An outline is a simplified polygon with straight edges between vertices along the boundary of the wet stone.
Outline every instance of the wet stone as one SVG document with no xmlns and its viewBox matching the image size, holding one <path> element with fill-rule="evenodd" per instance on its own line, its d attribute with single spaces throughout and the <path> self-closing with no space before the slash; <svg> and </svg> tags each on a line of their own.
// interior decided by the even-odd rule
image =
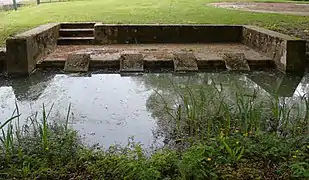
<svg viewBox="0 0 309 180">
<path fill-rule="evenodd" d="M 193 53 L 175 53 L 173 58 L 174 66 L 174 70 L 177 72 L 197 71 L 198 71 L 197 61 L 196 58 Z"/>
<path fill-rule="evenodd" d="M 6 58 L 6 49 L 5 48 L 1 48 L 0 46 L 0 72 L 3 71 L 5 64 L 6 59 L 5 61 Z"/>
<path fill-rule="evenodd" d="M 144 68 L 143 61 L 143 55 L 141 54 L 122 54 L 120 58 L 120 71 L 123 72 L 143 72 Z"/>
<path fill-rule="evenodd" d="M 71 72 L 87 72 L 89 67 L 90 59 L 90 54 L 69 54 L 67 59 L 65 63 L 64 70 L 64 71 Z"/>
<path fill-rule="evenodd" d="M 225 53 L 223 57 L 224 61 L 225 61 L 226 67 L 228 70 L 243 71 L 249 71 L 250 69 L 250 68 L 244 54 L 242 53 Z"/>
</svg>

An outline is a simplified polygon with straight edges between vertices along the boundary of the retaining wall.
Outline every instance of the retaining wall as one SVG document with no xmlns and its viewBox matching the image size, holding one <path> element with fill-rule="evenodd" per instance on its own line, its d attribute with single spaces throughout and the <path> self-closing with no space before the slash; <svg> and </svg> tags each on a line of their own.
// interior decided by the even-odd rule
<svg viewBox="0 0 309 180">
<path fill-rule="evenodd" d="M 5 68 L 6 54 L 6 48 L 0 48 L 0 72 L 2 72 Z"/>
<path fill-rule="evenodd" d="M 183 25 L 171 24 L 167 25 L 161 24 L 148 24 L 143 25 L 125 24 L 101 24 L 97 23 L 94 28 L 95 44 L 127 44 L 131 43 L 135 44 L 152 43 L 199 43 L 222 42 L 238 42 L 241 36 L 241 30 L 242 26 L 224 25 Z"/>
<path fill-rule="evenodd" d="M 45 55 L 53 50 L 56 47 L 59 34 L 60 23 L 49 23 L 51 24 L 46 24 L 17 35 L 11 38 L 7 39 L 6 43 L 7 53 L 7 59 L 6 65 L 8 74 L 28 74 L 32 72 L 36 68 L 36 64 L 39 59 Z"/>
<path fill-rule="evenodd" d="M 261 28 L 253 26 L 243 26 L 242 33 L 242 37 L 241 42 L 250 47 L 264 54 L 273 59 L 276 65 L 278 70 L 285 72 L 303 72 L 305 69 L 307 64 L 306 55 L 306 41 L 304 40 L 298 39 L 276 32 Z"/>
<path fill-rule="evenodd" d="M 306 41 L 294 38 L 289 36 L 265 29 L 252 26 L 232 25 L 207 25 L 201 24 L 197 25 L 157 24 L 140 25 L 132 24 L 108 24 L 96 23 L 94 26 L 94 41 L 96 45 L 113 44 L 136 44 L 159 43 L 242 43 L 273 59 L 278 70 L 285 72 L 304 72 L 307 63 L 306 58 Z M 40 26 L 36 28 L 10 38 L 6 42 L 7 51 L 6 60 L 6 67 L 8 74 L 30 74 L 36 67 L 37 62 L 41 57 L 54 50 L 56 46 L 59 35 L 60 24 L 55 23 Z"/>
</svg>

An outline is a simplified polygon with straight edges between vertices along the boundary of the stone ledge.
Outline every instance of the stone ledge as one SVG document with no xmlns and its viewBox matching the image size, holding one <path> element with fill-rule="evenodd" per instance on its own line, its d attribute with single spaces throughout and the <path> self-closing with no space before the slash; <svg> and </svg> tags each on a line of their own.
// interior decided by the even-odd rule
<svg viewBox="0 0 309 180">
<path fill-rule="evenodd" d="M 7 39 L 6 44 L 7 52 L 6 67 L 8 74 L 28 74 L 35 70 L 36 64 L 40 58 L 54 50 L 57 44 L 57 40 L 59 33 L 60 24 L 56 23 L 52 23 L 50 24 L 46 24 L 17 35 L 11 38 Z"/>
<path fill-rule="evenodd" d="M 44 24 L 37 27 L 24 32 L 16 35 L 15 34 L 14 38 L 26 38 L 24 37 L 28 38 L 30 36 L 36 36 L 45 32 L 46 31 L 47 31 L 54 27 L 59 25 L 59 23 L 47 23 L 49 24 Z"/>
<path fill-rule="evenodd" d="M 277 69 L 283 72 L 304 72 L 307 64 L 305 55 L 306 49 L 306 40 L 297 39 L 293 37 L 276 32 L 269 30 L 253 26 L 243 26 L 242 37 L 241 41 L 246 45 L 260 52 L 273 59 Z"/>
<path fill-rule="evenodd" d="M 5 69 L 6 55 L 6 48 L 0 48 L 0 72 L 1 72 Z"/>
<path fill-rule="evenodd" d="M 154 43 L 199 43 L 222 42 L 238 42 L 241 37 L 241 32 L 242 26 L 232 25 L 220 25 L 186 24 L 121 24 L 105 24 L 97 23 L 94 27 L 95 44 L 131 44 Z"/>
<path fill-rule="evenodd" d="M 7 45 L 6 66 L 9 74 L 30 74 L 36 67 L 37 62 L 43 56 L 54 50 L 57 44 L 57 39 L 59 36 L 59 30 L 61 25 L 66 26 L 74 26 L 78 25 L 83 27 L 94 26 L 94 36 L 96 44 L 147 44 L 154 43 L 165 44 L 174 43 L 178 44 L 227 43 L 242 43 L 249 47 L 253 53 L 257 51 L 261 53 L 264 57 L 258 61 L 254 57 L 253 59 L 247 58 L 247 62 L 250 69 L 252 69 L 269 66 L 274 67 L 284 72 L 303 72 L 307 62 L 305 53 L 306 49 L 306 41 L 297 39 L 277 32 L 253 26 L 204 24 L 110 24 L 92 23 L 52 23 L 43 25 L 15 36 L 7 40 Z M 206 69 L 209 67 L 214 68 L 225 69 L 225 63 L 222 58 L 214 57 L 209 57 L 202 59 L 196 55 L 196 61 L 198 69 Z M 161 68 L 174 68 L 172 60 L 160 59 L 154 62 L 152 57 L 144 57 L 144 69 Z M 98 67 L 105 66 L 109 68 L 115 68 L 120 63 L 116 60 L 110 61 L 91 61 L 90 66 Z M 215 49 L 211 49 L 207 56 L 213 51 L 218 51 Z M 53 61 L 59 66 L 64 64 Z M 43 64 L 37 65 L 44 67 L 44 61 Z"/>
</svg>

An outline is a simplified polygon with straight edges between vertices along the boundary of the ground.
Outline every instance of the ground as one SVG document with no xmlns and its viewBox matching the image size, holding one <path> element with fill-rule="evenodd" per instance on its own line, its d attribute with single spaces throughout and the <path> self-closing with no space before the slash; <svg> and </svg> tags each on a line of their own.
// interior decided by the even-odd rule
<svg viewBox="0 0 309 180">
<path fill-rule="evenodd" d="M 299 16 L 279 14 L 275 14 L 248 12 L 212 7 L 206 4 L 223 1 L 221 0 L 194 0 L 196 1 L 180 0 L 176 1 L 170 0 L 116 0 L 89 0 L 85 1 L 70 1 L 62 2 L 44 3 L 38 6 L 34 5 L 21 8 L 17 11 L 12 11 L 0 12 L 0 46 L 5 45 L 5 40 L 10 36 L 41 24 L 52 22 L 75 21 L 97 21 L 107 23 L 201 23 L 224 24 L 249 24 L 261 26 L 299 37 L 308 38 L 309 34 L 309 18 L 304 16 Z M 278 0 L 282 2 L 284 0 Z"/>
<path fill-rule="evenodd" d="M 288 14 L 304 16 L 309 16 L 309 4 L 301 3 L 270 3 L 264 2 L 266 3 L 254 2 L 222 2 L 218 3 L 210 3 L 211 6 L 224 8 L 231 9 L 241 10 L 254 12 L 269 13 L 273 13 Z"/>
</svg>

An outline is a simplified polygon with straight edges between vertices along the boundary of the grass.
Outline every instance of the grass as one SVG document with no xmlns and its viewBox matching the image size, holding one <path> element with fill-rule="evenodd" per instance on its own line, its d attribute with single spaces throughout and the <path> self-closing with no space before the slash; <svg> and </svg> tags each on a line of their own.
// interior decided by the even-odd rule
<svg viewBox="0 0 309 180">
<path fill-rule="evenodd" d="M 154 149 L 150 152 L 130 138 L 126 147 L 121 147 L 116 145 L 108 147 L 104 150 L 99 146 L 88 147 L 82 144 L 77 132 L 68 127 L 69 116 L 66 117 L 64 125 L 48 119 L 52 108 L 46 110 L 43 104 L 42 113 L 42 119 L 38 119 L 37 114 L 29 119 L 29 123 L 19 128 L 19 113 L 18 106 L 12 116 L 0 127 L 2 131 L 0 147 L 0 178 L 7 179 L 140 179 L 144 180 L 151 179 L 256 179 L 305 179 L 309 177 L 309 98 L 306 94 L 298 100 L 291 103 L 282 103 L 278 97 L 264 96 L 255 91 L 248 92 L 236 86 L 226 92 L 223 86 L 213 82 L 208 84 L 202 83 L 190 88 L 171 83 L 172 92 L 156 90 L 154 103 L 163 105 L 160 115 L 166 114 L 156 119 L 166 122 L 169 128 L 167 129 L 162 128 L 164 136 L 169 138 L 171 143 L 162 148 Z M 171 95 L 175 101 L 169 100 Z"/>
<path fill-rule="evenodd" d="M 298 36 L 303 36 L 303 30 L 309 29 L 309 19 L 305 17 L 286 15 L 244 12 L 233 10 L 221 9 L 207 6 L 206 4 L 212 2 L 218 2 L 215 0 L 194 0 L 196 1 L 180 0 L 176 1 L 170 0 L 161 0 L 157 1 L 153 0 L 120 0 L 116 1 L 112 0 L 85 0 L 83 1 L 70 1 L 55 3 L 45 3 L 38 6 L 30 6 L 21 8 L 17 11 L 12 11 L 0 12 L 0 46 L 5 44 L 5 39 L 10 36 L 41 24 L 52 22 L 77 21 L 97 21 L 107 23 L 200 23 L 223 24 L 251 24 L 265 27 Z"/>
</svg>

